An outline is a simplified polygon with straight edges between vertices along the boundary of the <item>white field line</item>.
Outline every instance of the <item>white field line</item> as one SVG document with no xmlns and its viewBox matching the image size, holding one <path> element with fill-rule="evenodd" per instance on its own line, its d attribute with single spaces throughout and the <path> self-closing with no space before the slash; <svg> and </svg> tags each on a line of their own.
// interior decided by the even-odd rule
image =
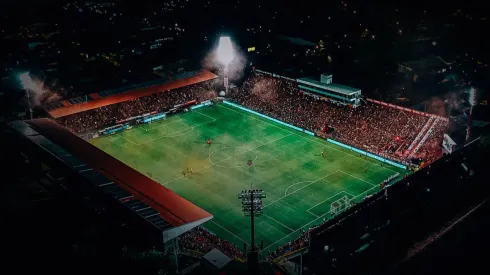
<svg viewBox="0 0 490 275">
<path fill-rule="evenodd" d="M 355 197 L 356 196 L 346 191 L 342 191 L 345 193 L 351 196 L 351 197 Z"/>
<path fill-rule="evenodd" d="M 319 215 L 313 213 L 308 210 L 306 210 L 306 212 L 312 215 L 317 217 L 317 218 L 321 216 L 317 216 Z"/>
<path fill-rule="evenodd" d="M 129 139 L 125 138 L 122 134 L 121 137 L 121 138 L 127 141 L 136 146 L 138 146 L 138 144 L 134 142 Z"/>
<path fill-rule="evenodd" d="M 285 236 L 268 246 L 263 249 L 264 250 L 266 250 L 276 244 L 280 242 L 284 239 L 290 236 L 295 233 L 304 228 L 308 225 L 316 221 L 324 216 L 328 214 L 328 213 L 323 214 L 325 215 L 319 216 L 313 220 L 307 223 L 298 229 Z"/>
<path fill-rule="evenodd" d="M 298 182 L 291 185 L 287 187 L 285 191 L 284 196 L 287 196 L 287 192 L 289 189 L 290 188 L 294 186 L 299 184 L 304 183 L 313 182 L 311 181 L 300 181 L 302 182 Z"/>
<path fill-rule="evenodd" d="M 292 134 L 324 146 L 351 156 L 357 158 L 358 158 L 364 161 L 373 164 L 377 164 L 373 162 L 350 153 L 345 151 L 343 151 L 334 147 L 327 142 L 320 142 L 316 140 L 309 138 L 307 138 L 308 136 L 297 134 L 299 133 L 289 131 L 282 128 L 278 126 L 263 120 L 257 118 L 250 115 L 245 114 L 232 109 L 218 104 L 219 107 L 224 108 L 255 120 L 257 120 L 263 123 L 268 124 L 276 128 L 283 130 Z M 393 172 L 398 172 L 384 166 L 381 166 L 381 168 L 392 171 Z"/>
<path fill-rule="evenodd" d="M 259 148 L 287 137 L 291 135 L 291 134 L 284 136 L 262 144 L 254 148 L 249 149 L 242 152 L 229 157 L 222 160 L 196 170 L 194 171 L 196 172 L 201 171 L 210 167 L 217 165 L 230 159 L 239 155 L 241 155 L 250 151 L 254 151 Z M 165 186 L 168 184 L 172 182 L 176 181 L 185 177 L 186 176 L 181 176 L 161 184 Z"/>
<path fill-rule="evenodd" d="M 269 216 L 265 214 L 264 215 L 264 216 L 270 219 L 284 227 L 291 231 L 295 231 L 282 223 Z"/>
<path fill-rule="evenodd" d="M 173 133 L 169 135 L 161 136 L 159 137 L 146 142 L 140 143 L 139 142 L 138 146 L 141 145 L 151 143 L 157 140 L 159 140 L 163 138 L 168 138 L 180 136 L 175 134 L 181 133 L 187 131 L 191 131 L 196 128 L 213 122 L 217 120 L 213 120 L 201 124 L 184 129 Z"/>
<path fill-rule="evenodd" d="M 195 126 L 194 126 L 172 133 L 168 135 L 161 136 L 152 140 L 138 144 L 127 139 L 129 141 L 135 145 L 138 146 L 145 144 L 147 144 L 160 139 L 165 138 L 167 138 L 176 137 L 180 135 L 175 135 L 186 131 L 191 131 L 197 127 L 199 127 L 208 124 L 217 120 L 217 119 L 211 117 L 203 114 L 199 112 L 194 112 L 196 113 L 203 116 L 208 118 L 212 120 Z M 180 118 L 165 124 L 163 124 L 159 126 L 154 128 L 148 129 L 145 131 L 150 131 L 155 130 L 162 127 L 165 127 L 171 124 L 182 121 L 184 119 Z M 160 123 L 162 122 L 158 122 L 156 123 Z M 139 129 L 139 126 L 138 128 L 135 129 Z"/>
<path fill-rule="evenodd" d="M 249 247 L 250 245 L 250 244 L 230 231 L 219 224 L 212 220 L 210 222 L 216 225 L 229 233 L 234 236 L 238 239 L 242 241 L 248 245 Z"/>
<path fill-rule="evenodd" d="M 377 188 L 379 186 L 374 186 L 369 189 L 361 193 L 350 199 L 350 201 L 352 201 L 357 198 L 363 195 L 363 194 L 368 192 L 372 190 L 373 189 Z"/>
<path fill-rule="evenodd" d="M 211 117 L 202 113 L 198 111 L 192 111 L 193 113 L 197 113 L 208 118 L 213 119 L 211 120 L 216 120 L 216 118 Z"/>
<path fill-rule="evenodd" d="M 301 227 L 296 230 L 285 236 L 268 246 L 263 249 L 264 250 L 266 250 L 271 247 L 280 242 L 284 239 L 288 237 L 309 225 L 315 222 L 319 219 L 327 215 L 328 213 L 328 212 L 324 214 L 319 216 L 318 215 L 314 215 L 318 217 L 307 223 Z M 373 189 L 377 187 L 378 186 L 375 186 L 354 197 L 350 199 L 352 201 L 358 197 L 362 196 L 363 194 L 368 192 Z M 308 213 L 312 214 L 311 212 Z"/>
<path fill-rule="evenodd" d="M 296 190 L 291 193 L 280 198 L 264 206 L 264 208 L 265 208 L 287 197 L 309 186 L 317 182 L 334 174 L 340 171 L 338 170 L 337 170 L 333 172 L 328 174 L 327 175 L 316 180 L 311 182 L 311 183 L 306 185 L 301 188 Z"/>
<path fill-rule="evenodd" d="M 329 200 L 337 196 L 342 193 L 348 193 L 344 191 L 341 191 L 332 196 L 320 202 L 313 206 L 308 209 L 307 208 L 307 212 L 319 205 L 324 203 Z"/>
<path fill-rule="evenodd" d="M 184 120 L 180 118 L 173 120 L 171 122 L 165 123 L 161 123 L 164 121 L 159 122 L 155 122 L 147 124 L 150 129 L 146 129 L 145 131 L 150 131 L 155 130 L 160 128 L 165 127 L 174 123 L 176 123 Z M 153 124 L 159 124 L 158 126 L 154 127 L 149 127 Z M 136 129 L 138 129 L 137 127 Z"/>
<path fill-rule="evenodd" d="M 374 184 L 362 179 L 351 174 L 343 171 L 340 171 L 340 172 L 352 177 L 357 179 L 361 181 L 371 185 L 372 186 L 378 186 Z"/>
<path fill-rule="evenodd" d="M 167 123 L 162 123 L 165 122 L 169 119 L 166 119 L 159 121 L 148 123 L 150 124 L 142 124 L 132 128 L 133 129 L 128 129 L 121 133 L 120 134 L 127 132 L 130 132 L 136 130 L 145 128 L 144 126 L 147 126 L 146 128 L 148 128 L 148 126 L 149 125 L 160 124 L 159 126 L 151 127 L 151 129 L 146 129 L 145 131 L 149 131 L 157 129 L 180 121 L 184 121 L 183 120 L 182 118 L 176 118 Z"/>
</svg>

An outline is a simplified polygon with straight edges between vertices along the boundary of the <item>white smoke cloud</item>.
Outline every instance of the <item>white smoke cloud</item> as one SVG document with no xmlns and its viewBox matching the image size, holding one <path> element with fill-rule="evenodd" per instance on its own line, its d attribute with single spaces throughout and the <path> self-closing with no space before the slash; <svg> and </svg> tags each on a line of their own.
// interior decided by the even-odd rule
<svg viewBox="0 0 490 275">
<path fill-rule="evenodd" d="M 244 54 L 241 50 L 236 44 L 232 42 L 234 56 L 232 60 L 228 65 L 228 75 L 229 81 L 234 81 L 238 80 L 242 78 L 244 74 L 244 70 L 246 66 L 246 59 Z M 223 67 L 222 63 L 218 57 L 218 52 L 216 47 L 206 56 L 204 58 L 202 62 L 203 67 L 209 70 L 214 70 L 218 69 L 220 72 L 220 74 L 223 74 Z"/>
<path fill-rule="evenodd" d="M 467 107 L 465 103 L 466 103 L 467 96 L 464 91 L 454 91 L 456 92 L 451 92 L 443 96 L 437 97 L 433 97 L 427 100 L 427 104 L 426 111 L 429 113 L 439 115 L 445 117 L 447 117 L 455 111 L 463 113 Z"/>
<path fill-rule="evenodd" d="M 32 107 L 42 106 L 51 102 L 60 100 L 61 96 L 56 92 L 51 89 L 42 81 L 34 78 L 29 75 L 29 73 L 25 73 L 20 75 L 20 79 L 23 89 L 27 89 L 30 97 L 30 102 Z"/>
</svg>

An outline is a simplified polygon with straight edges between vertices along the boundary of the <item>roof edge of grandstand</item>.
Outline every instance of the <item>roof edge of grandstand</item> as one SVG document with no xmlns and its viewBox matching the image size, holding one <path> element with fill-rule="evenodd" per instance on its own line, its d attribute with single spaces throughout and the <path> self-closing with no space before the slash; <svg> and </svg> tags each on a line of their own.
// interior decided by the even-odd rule
<svg viewBox="0 0 490 275">
<path fill-rule="evenodd" d="M 70 132 L 55 122 L 49 119 L 42 118 L 28 121 L 17 121 L 10 124 L 10 126 L 54 156 L 62 162 L 66 163 L 64 160 L 49 150 L 43 143 L 50 142 L 64 150 L 66 155 L 72 155 L 88 165 L 81 165 L 83 170 L 74 170 L 80 174 L 93 170 L 121 188 L 138 200 L 146 204 L 156 211 L 159 217 L 174 227 L 163 229 L 163 237 L 164 241 L 175 237 L 213 218 L 213 216 L 209 213 L 156 182 L 116 159 Z M 127 198 L 117 198 L 123 205 Z M 38 138 L 44 138 L 44 141 L 36 142 Z"/>
<path fill-rule="evenodd" d="M 69 103 L 62 107 L 50 110 L 46 110 L 51 117 L 58 118 L 86 111 L 102 107 L 127 101 L 146 96 L 187 86 L 203 82 L 217 78 L 218 76 L 211 72 L 205 69 L 201 69 L 197 74 L 187 78 L 177 79 L 172 81 L 141 88 L 130 89 L 121 93 L 98 98 L 76 104 Z"/>
<path fill-rule="evenodd" d="M 277 73 L 273 73 L 259 69 L 255 69 L 255 71 L 264 74 L 277 78 L 285 79 L 299 83 L 310 85 L 314 86 L 318 88 L 325 89 L 345 95 L 350 95 L 360 93 L 361 89 L 341 84 L 335 83 L 326 83 L 312 78 L 307 76 L 296 77 L 290 78 L 292 77 L 287 77 Z M 325 73 L 321 75 L 325 75 L 329 77 L 331 81 L 333 75 Z"/>
<path fill-rule="evenodd" d="M 352 94 L 361 91 L 361 89 L 356 88 L 348 86 L 341 84 L 333 83 L 327 84 L 320 81 L 315 80 L 310 77 L 304 77 L 293 79 L 295 78 L 285 77 L 279 74 L 269 72 L 258 69 L 256 69 L 257 72 L 271 76 L 277 78 L 281 78 L 302 83 L 308 83 L 323 88 L 327 88 L 336 86 L 346 88 L 352 91 L 347 94 Z M 388 107 L 389 107 L 424 116 L 438 118 L 447 122 L 450 119 L 442 116 L 419 111 L 384 102 L 379 100 L 375 100 L 370 98 L 366 98 L 367 101 L 373 103 Z"/>
<path fill-rule="evenodd" d="M 428 113 L 419 111 L 413 109 L 407 108 L 392 104 L 384 102 L 379 100 L 375 100 L 370 98 L 365 99 L 369 102 L 380 105 L 393 108 L 411 113 L 413 113 L 424 116 L 438 118 L 447 122 L 448 120 L 449 122 L 449 118 L 438 115 Z"/>
</svg>

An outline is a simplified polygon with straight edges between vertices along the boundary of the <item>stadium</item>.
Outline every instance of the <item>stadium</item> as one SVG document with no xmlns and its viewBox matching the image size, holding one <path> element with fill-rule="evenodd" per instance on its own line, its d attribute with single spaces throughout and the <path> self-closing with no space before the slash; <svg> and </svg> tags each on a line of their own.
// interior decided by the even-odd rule
<svg viewBox="0 0 490 275">
<path fill-rule="evenodd" d="M 447 118 L 394 105 L 362 96 L 361 90 L 334 83 L 332 75 L 322 74 L 320 78 L 293 78 L 253 68 L 248 72 L 241 85 L 229 87 L 226 74 L 224 91 L 218 75 L 206 69 L 182 73 L 169 79 L 92 93 L 87 96 L 53 103 L 44 107 L 50 117 L 10 123 L 11 127 L 26 141 L 82 178 L 79 188 L 85 192 L 99 194 L 144 226 L 146 233 L 168 250 L 203 255 L 216 248 L 232 259 L 242 262 L 247 260 L 247 252 L 252 249 L 250 219 L 236 195 L 245 190 L 261 190 L 265 196 L 255 210 L 255 240 L 259 245 L 259 259 L 273 262 L 296 257 L 310 249 L 325 249 L 324 240 L 315 247 L 313 239 L 322 239 L 332 226 L 364 209 L 375 212 L 375 205 L 392 192 L 406 195 L 407 183 L 453 152 L 451 141 L 443 142 L 449 122 Z"/>
</svg>

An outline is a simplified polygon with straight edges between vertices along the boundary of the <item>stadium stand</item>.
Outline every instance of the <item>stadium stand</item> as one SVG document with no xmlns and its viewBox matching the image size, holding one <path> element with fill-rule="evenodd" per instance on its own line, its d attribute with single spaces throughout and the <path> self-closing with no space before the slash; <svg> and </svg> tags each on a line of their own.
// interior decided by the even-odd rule
<svg viewBox="0 0 490 275">
<path fill-rule="evenodd" d="M 233 259 L 237 259 L 242 261 L 246 258 L 243 252 L 236 247 L 232 244 L 228 242 L 223 240 L 207 231 L 201 227 L 188 231 L 179 238 L 179 242 L 180 246 L 184 248 L 192 251 L 196 251 L 202 254 L 208 253 L 215 248 L 218 248 L 222 252 L 229 257 Z"/>
<path fill-rule="evenodd" d="M 431 117 L 414 113 L 409 110 L 398 109 L 374 103 L 365 104 L 355 109 L 349 109 L 310 97 L 302 93 L 296 86 L 294 82 L 281 78 L 275 78 L 262 74 L 257 74 L 248 79 L 241 88 L 231 94 L 231 99 L 239 104 L 298 127 L 312 131 L 325 138 L 331 138 L 358 148 L 383 156 L 401 163 L 409 163 L 408 155 L 411 155 L 403 149 L 410 145 L 417 137 L 422 130 L 422 136 L 427 134 L 424 127 Z M 425 162 L 433 160 L 435 156 L 442 155 L 440 148 L 426 146 L 423 142 L 420 146 L 423 153 L 412 153 L 411 158 L 420 158 Z M 438 134 L 447 126 L 447 120 L 436 118 L 434 123 L 430 124 L 431 128 L 439 129 Z M 431 144 L 442 141 L 442 135 L 437 136 L 435 132 Z M 333 129 L 330 134 L 326 132 L 326 128 Z M 430 149 L 438 151 L 431 153 Z"/>
<path fill-rule="evenodd" d="M 57 118 L 106 106 L 131 100 L 161 92 L 179 88 L 216 78 L 217 76 L 206 70 L 201 70 L 199 71 L 187 72 L 177 75 L 170 80 L 160 80 L 142 83 L 135 85 L 130 85 L 115 89 L 104 91 L 97 93 L 99 98 L 92 97 L 92 100 L 88 100 L 88 97 L 80 97 L 70 101 L 66 101 L 69 105 L 54 103 L 49 105 L 45 109 L 53 118 Z"/>
<path fill-rule="evenodd" d="M 109 155 L 86 142 L 51 120 L 47 119 L 36 119 L 28 122 L 17 121 L 10 124 L 23 138 L 34 144 L 65 165 L 85 180 L 89 185 L 84 186 L 84 189 L 92 189 L 109 197 L 125 208 L 130 210 L 136 216 L 145 220 L 160 232 L 160 241 L 165 243 L 208 220 L 212 219 L 212 215 L 145 176 Z"/>
<path fill-rule="evenodd" d="M 275 78 L 257 73 L 246 81 L 240 89 L 230 93 L 230 99 L 241 105 L 301 128 L 309 130 L 324 138 L 331 138 L 349 145 L 387 158 L 406 165 L 410 164 L 412 159 L 418 159 L 420 163 L 428 163 L 443 155 L 437 144 L 442 140 L 442 134 L 447 126 L 447 119 L 433 117 L 429 115 L 407 109 L 370 102 L 354 109 L 346 108 L 310 97 L 299 90 L 293 81 L 281 78 Z M 192 85 L 182 87 L 178 86 L 169 92 L 159 93 L 151 87 L 140 91 L 141 96 L 129 100 L 106 105 L 58 117 L 57 122 L 76 133 L 80 133 L 110 125 L 121 119 L 155 111 L 165 111 L 175 105 L 190 100 L 202 101 L 216 96 L 207 82 L 194 85 L 197 81 L 193 80 L 187 83 Z M 180 77 L 188 77 L 191 73 L 184 73 Z M 102 94 L 107 98 L 115 97 Z M 75 105 L 66 108 L 79 106 Z"/>
<path fill-rule="evenodd" d="M 358 108 L 353 109 L 326 102 L 302 93 L 294 81 L 255 73 L 246 80 L 240 88 L 233 89 L 227 98 L 248 108 L 279 120 L 313 132 L 323 138 L 330 138 L 341 142 L 404 164 L 409 164 L 412 158 L 421 159 L 422 167 L 435 161 L 443 155 L 440 146 L 443 134 L 447 127 L 447 120 L 407 109 L 369 100 Z M 48 120 L 37 120 L 30 122 L 31 126 L 41 130 L 42 134 L 79 155 L 83 159 L 97 167 L 107 167 L 112 173 L 103 170 L 100 177 L 108 176 L 112 181 L 126 179 L 128 183 L 121 180 L 122 190 L 107 190 L 114 193 L 117 199 L 122 199 L 130 191 L 140 195 L 141 203 L 137 201 L 125 204 L 136 211 L 143 209 L 148 205 L 161 215 L 169 210 L 178 211 L 182 204 L 189 203 L 163 187 L 159 189 L 150 184 L 151 180 L 136 172 L 116 172 L 116 168 L 123 164 L 107 155 L 93 156 L 87 152 L 96 149 L 87 143 L 79 143 L 73 140 L 76 136 L 61 128 L 59 124 L 74 133 L 79 134 L 112 125 L 117 121 L 151 112 L 165 112 L 174 106 L 191 100 L 202 101 L 216 98 L 216 94 L 207 80 L 213 79 L 217 76 L 206 71 L 182 73 L 175 76 L 172 82 L 154 82 L 101 92 L 91 95 L 87 102 L 80 102 L 80 98 L 71 100 L 72 106 L 65 107 L 53 104 L 46 108 L 58 124 Z M 239 259 L 245 258 L 242 251 L 201 228 L 197 228 L 182 235 L 180 242 L 181 246 L 188 250 L 206 253 L 217 247 L 229 257 Z M 305 231 L 296 240 L 286 243 L 266 258 L 271 261 L 283 255 L 297 251 L 308 246 L 310 233 L 321 229 L 312 229 Z M 180 216 L 184 214 L 166 216 L 163 220 L 171 220 L 170 225 L 176 226 L 193 222 L 191 218 L 178 221 Z M 175 197 L 161 201 L 159 197 L 171 192 Z M 368 201 L 376 201 L 380 196 L 375 196 Z M 349 212 L 358 211 L 355 206 Z M 111 158 L 106 165 L 103 160 Z M 91 175 L 97 181 L 98 175 Z M 336 220 L 346 215 L 342 214 Z"/>
<path fill-rule="evenodd" d="M 106 126 L 112 125 L 117 121 L 138 115 L 155 111 L 165 111 L 176 105 L 192 100 L 198 100 L 198 101 L 210 99 L 216 96 L 214 92 L 209 87 L 209 83 L 204 82 L 160 93 L 151 94 L 151 95 L 130 100 L 89 110 L 58 118 L 55 120 L 61 125 L 75 133 L 81 133 L 89 130 L 96 129 Z"/>
</svg>

